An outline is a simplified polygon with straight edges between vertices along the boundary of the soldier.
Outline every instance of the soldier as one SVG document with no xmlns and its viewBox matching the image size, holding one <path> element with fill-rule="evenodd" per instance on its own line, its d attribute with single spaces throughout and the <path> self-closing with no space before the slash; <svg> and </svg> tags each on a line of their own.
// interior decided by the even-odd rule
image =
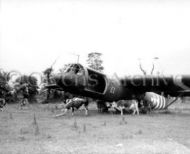
<svg viewBox="0 0 190 154">
<path fill-rule="evenodd" d="M 26 105 L 30 103 L 28 102 L 29 94 L 28 84 L 24 84 L 22 88 L 21 89 L 21 90 L 23 97 L 20 103 L 20 106 L 21 108 Z"/>
</svg>

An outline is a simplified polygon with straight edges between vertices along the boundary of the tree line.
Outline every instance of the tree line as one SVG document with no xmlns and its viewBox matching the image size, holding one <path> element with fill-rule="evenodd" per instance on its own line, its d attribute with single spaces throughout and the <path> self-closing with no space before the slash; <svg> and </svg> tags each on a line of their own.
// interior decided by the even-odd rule
<svg viewBox="0 0 190 154">
<path fill-rule="evenodd" d="M 42 88 L 44 87 L 40 88 L 38 85 L 38 81 L 36 77 L 35 76 L 27 75 L 21 75 L 17 77 L 14 81 L 11 81 L 11 77 L 12 77 L 10 72 L 7 72 L 2 69 L 0 71 L 0 98 L 4 98 L 6 102 L 11 103 L 18 102 L 21 97 L 22 97 L 23 93 L 22 87 L 27 86 L 28 90 L 28 101 L 31 102 L 35 102 L 39 101 L 43 103 L 46 103 L 52 100 L 55 100 L 66 99 L 73 96 L 72 95 L 68 93 L 56 90 L 51 89 L 53 90 Z M 102 72 L 104 68 L 103 66 L 103 62 L 101 58 L 102 54 L 98 52 L 93 52 L 88 54 L 87 65 L 91 68 L 96 70 Z M 54 71 L 52 65 L 51 67 L 46 69 L 41 73 L 43 74 L 42 79 L 42 85 L 44 85 L 55 83 L 54 77 L 55 77 Z M 62 73 L 67 66 L 66 64 L 64 67 L 59 70 Z"/>
</svg>

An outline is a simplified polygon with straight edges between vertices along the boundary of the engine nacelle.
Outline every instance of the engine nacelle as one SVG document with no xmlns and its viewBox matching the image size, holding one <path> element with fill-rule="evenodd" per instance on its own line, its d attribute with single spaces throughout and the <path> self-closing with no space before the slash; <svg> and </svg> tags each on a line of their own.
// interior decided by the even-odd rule
<svg viewBox="0 0 190 154">
<path fill-rule="evenodd" d="M 165 109 L 167 106 L 167 99 L 165 97 L 152 92 L 146 92 L 144 97 L 144 101 L 146 101 L 149 105 L 150 103 L 150 107 L 153 109 L 158 110 Z"/>
</svg>

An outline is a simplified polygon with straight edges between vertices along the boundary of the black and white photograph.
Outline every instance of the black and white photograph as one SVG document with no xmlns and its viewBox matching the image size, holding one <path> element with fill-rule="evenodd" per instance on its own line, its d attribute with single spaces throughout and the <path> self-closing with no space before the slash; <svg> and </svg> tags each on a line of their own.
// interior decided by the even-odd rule
<svg viewBox="0 0 190 154">
<path fill-rule="evenodd" d="M 0 154 L 190 154 L 190 1 L 186 0 L 0 0 Z"/>
</svg>

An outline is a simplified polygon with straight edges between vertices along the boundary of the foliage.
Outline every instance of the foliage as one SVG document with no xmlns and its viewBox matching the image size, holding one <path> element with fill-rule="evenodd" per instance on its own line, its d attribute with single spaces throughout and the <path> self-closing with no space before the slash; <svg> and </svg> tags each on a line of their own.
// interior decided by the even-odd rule
<svg viewBox="0 0 190 154">
<path fill-rule="evenodd" d="M 45 80 L 43 80 L 49 84 L 51 83 L 51 77 L 53 72 L 53 68 L 51 67 L 49 68 L 47 68 L 43 73 L 45 77 Z"/>
<path fill-rule="evenodd" d="M 42 103 L 48 103 L 50 101 L 63 100 L 64 98 L 64 92 L 58 91 L 60 90 L 52 89 L 46 89 L 45 87 L 41 89 L 40 92 L 39 96 L 41 104 Z M 55 84 L 55 79 L 54 81 L 56 74 L 53 73 L 53 70 L 51 66 L 50 68 L 48 68 L 44 71 L 43 72 L 44 77 L 43 78 L 43 82 L 45 85 L 54 84 Z M 65 67 L 62 69 L 60 69 L 60 72 L 65 69 Z"/>
<path fill-rule="evenodd" d="M 87 62 L 89 67 L 95 70 L 102 72 L 104 68 L 102 65 L 103 61 L 101 59 L 102 53 L 96 52 L 92 52 L 88 54 L 88 57 Z"/>
<path fill-rule="evenodd" d="M 22 76 L 17 78 L 16 81 L 17 85 L 15 83 L 15 86 L 21 86 L 20 87 L 25 84 L 29 85 L 28 86 L 28 89 L 29 101 L 33 101 L 35 100 L 35 96 L 38 94 L 38 90 L 37 79 L 33 76 L 22 75 Z"/>
<path fill-rule="evenodd" d="M 9 93 L 11 89 L 11 88 L 8 83 L 10 79 L 10 74 L 9 73 L 2 70 L 0 72 L 0 97 L 2 98 L 6 98 L 6 102 L 9 98 L 8 95 L 9 97 Z"/>
</svg>

